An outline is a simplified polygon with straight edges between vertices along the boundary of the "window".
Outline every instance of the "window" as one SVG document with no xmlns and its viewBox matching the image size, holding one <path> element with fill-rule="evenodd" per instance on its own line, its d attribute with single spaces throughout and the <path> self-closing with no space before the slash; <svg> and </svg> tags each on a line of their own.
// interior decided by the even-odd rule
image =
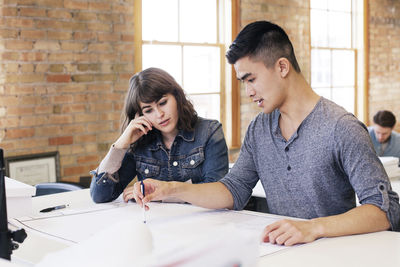
<svg viewBox="0 0 400 267">
<path fill-rule="evenodd" d="M 362 23 L 359 22 L 360 14 L 356 12 L 363 3 L 359 0 L 310 0 L 311 64 L 311 86 L 316 93 L 341 105 L 348 111 L 357 115 L 358 111 L 357 107 L 358 103 L 364 104 L 357 99 L 363 94 L 356 89 L 361 85 L 363 73 L 358 72 L 358 68 L 362 62 L 363 39 L 359 32 L 362 32 Z"/>
<path fill-rule="evenodd" d="M 139 51 L 141 58 L 136 70 L 137 71 L 151 67 L 159 67 L 170 73 L 183 88 L 193 103 L 196 110 L 201 117 L 216 119 L 223 122 L 227 119 L 223 111 L 226 105 L 225 94 L 231 89 L 227 88 L 226 78 L 231 76 L 224 56 L 227 45 L 231 42 L 230 27 L 230 0 L 147 0 L 134 2 L 141 4 L 141 37 Z"/>
</svg>

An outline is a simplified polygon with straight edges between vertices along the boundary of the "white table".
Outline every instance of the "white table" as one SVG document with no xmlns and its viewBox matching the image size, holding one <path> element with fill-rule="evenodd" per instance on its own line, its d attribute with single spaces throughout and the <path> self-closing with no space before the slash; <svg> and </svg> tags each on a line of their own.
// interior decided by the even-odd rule
<svg viewBox="0 0 400 267">
<path fill-rule="evenodd" d="M 400 266 L 400 233 L 385 231 L 376 233 L 335 238 L 326 238 L 318 240 L 312 243 L 285 249 L 263 257 L 259 258 L 257 266 L 362 266 L 366 267 L 387 266 Z M 69 245 L 56 239 L 49 240 L 37 234 L 31 234 L 18 250 L 14 251 L 12 258 L 18 263 L 24 261 L 37 262 L 44 254 L 59 250 L 69 246 Z M 80 190 L 71 192 L 39 197 L 33 199 L 33 205 L 34 213 L 50 205 L 58 205 L 67 203 L 76 208 L 96 204 L 91 203 L 88 190 Z"/>
</svg>

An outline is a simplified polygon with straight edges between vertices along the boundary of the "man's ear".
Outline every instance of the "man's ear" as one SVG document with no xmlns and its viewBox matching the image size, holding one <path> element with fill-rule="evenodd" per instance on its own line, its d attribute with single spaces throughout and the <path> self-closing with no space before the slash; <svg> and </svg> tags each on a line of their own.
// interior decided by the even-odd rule
<svg viewBox="0 0 400 267">
<path fill-rule="evenodd" d="M 277 66 L 279 70 L 279 72 L 282 78 L 285 78 L 288 74 L 290 70 L 290 61 L 289 63 L 288 59 L 282 57 L 277 60 Z"/>
</svg>

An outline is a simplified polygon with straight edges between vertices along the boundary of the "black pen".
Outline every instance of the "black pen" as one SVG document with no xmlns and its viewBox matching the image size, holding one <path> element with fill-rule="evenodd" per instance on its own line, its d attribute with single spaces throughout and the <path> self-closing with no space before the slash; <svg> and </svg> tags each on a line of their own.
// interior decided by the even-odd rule
<svg viewBox="0 0 400 267">
<path fill-rule="evenodd" d="M 40 210 L 40 212 L 48 212 L 60 209 L 66 208 L 68 205 L 58 205 L 60 206 L 56 206 L 47 208 Z"/>
<path fill-rule="evenodd" d="M 144 198 L 145 196 L 145 186 L 143 182 L 143 180 L 141 180 L 141 191 L 143 195 Z M 143 222 L 146 223 L 146 216 L 145 211 L 146 213 L 144 202 L 143 205 Z"/>
</svg>

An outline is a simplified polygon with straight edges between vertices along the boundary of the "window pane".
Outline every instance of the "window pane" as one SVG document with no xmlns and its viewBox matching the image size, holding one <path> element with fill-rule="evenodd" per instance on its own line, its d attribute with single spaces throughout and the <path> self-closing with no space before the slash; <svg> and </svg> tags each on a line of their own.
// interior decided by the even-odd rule
<svg viewBox="0 0 400 267">
<path fill-rule="evenodd" d="M 184 86 L 185 90 L 189 93 L 197 93 L 220 92 L 220 49 L 216 47 L 185 46 L 184 49 L 184 66 L 183 64 Z"/>
<path fill-rule="evenodd" d="M 329 12 L 329 27 L 328 25 L 329 32 L 329 47 L 346 48 L 351 48 L 351 16 L 349 13 L 333 12 Z"/>
<path fill-rule="evenodd" d="M 310 8 L 325 9 L 327 9 L 327 1 L 329 0 L 310 0 Z"/>
<path fill-rule="evenodd" d="M 342 50 L 332 50 L 332 86 L 334 87 L 339 86 L 343 87 L 344 86 L 354 86 L 355 73 L 355 69 L 354 62 L 355 58 L 354 51 Z"/>
<path fill-rule="evenodd" d="M 142 39 L 145 40 L 171 41 L 175 42 L 178 41 L 178 0 L 142 0 Z"/>
<path fill-rule="evenodd" d="M 327 99 L 331 99 L 332 97 L 331 92 L 331 88 L 314 88 L 315 93 Z"/>
<path fill-rule="evenodd" d="M 173 76 L 180 85 L 182 85 L 182 81 L 181 50 L 181 46 L 165 45 L 143 45 L 142 48 L 142 64 L 144 69 L 151 67 L 155 67 L 160 68 L 166 71 Z"/>
<path fill-rule="evenodd" d="M 189 99 L 191 100 L 194 105 L 194 107 L 200 117 L 212 119 L 220 120 L 220 95 L 215 94 L 211 94 L 209 95 L 189 95 Z"/>
<path fill-rule="evenodd" d="M 355 89 L 354 87 L 351 87 L 347 88 L 333 88 L 332 91 L 332 101 L 343 107 L 349 112 L 354 113 L 354 93 Z"/>
<path fill-rule="evenodd" d="M 311 83 L 312 87 L 331 87 L 331 55 L 330 50 L 316 49 L 312 49 L 311 54 Z"/>
<path fill-rule="evenodd" d="M 310 15 L 311 38 L 311 45 L 313 46 L 326 47 L 328 44 L 328 22 L 327 18 L 328 16 L 326 11 L 315 10 L 311 10 Z"/>
<path fill-rule="evenodd" d="M 351 0 L 331 0 L 327 1 L 329 2 L 328 6 L 329 10 L 342 11 L 347 12 L 351 12 L 351 8 L 352 2 Z M 315 0 L 317 1 L 319 0 Z"/>
<path fill-rule="evenodd" d="M 204 0 L 200 1 L 196 0 L 181 0 L 180 3 L 180 41 L 185 42 L 216 43 L 216 38 L 217 34 L 216 31 L 217 27 L 216 8 L 216 0 Z"/>
</svg>

